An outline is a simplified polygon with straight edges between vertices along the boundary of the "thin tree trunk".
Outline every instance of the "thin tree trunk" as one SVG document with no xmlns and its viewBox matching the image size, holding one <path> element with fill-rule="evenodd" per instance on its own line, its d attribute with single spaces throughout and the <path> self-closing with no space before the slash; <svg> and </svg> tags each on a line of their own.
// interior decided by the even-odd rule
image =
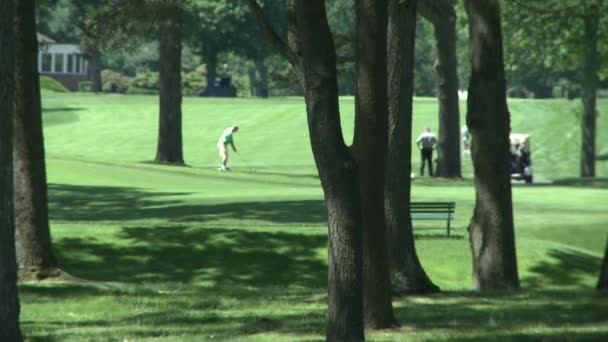
<svg viewBox="0 0 608 342">
<path fill-rule="evenodd" d="M 582 91 L 583 113 L 581 123 L 582 138 L 581 151 L 581 177 L 595 177 L 596 129 L 596 121 L 597 115 L 596 108 L 596 104 L 598 81 L 599 57 L 598 47 L 599 33 L 599 4 L 595 2 L 589 7 L 584 19 L 584 54 L 582 76 Z"/>
<path fill-rule="evenodd" d="M 506 87 L 504 73 L 499 0 L 464 0 L 469 20 L 469 30 L 471 57 L 471 76 L 469 88 L 467 123 L 472 135 L 472 155 L 475 177 L 476 202 L 469 229 L 473 260 L 473 285 L 475 289 L 486 290 L 517 289 L 519 285 L 515 246 L 511 188 L 509 170 L 509 142 L 510 120 L 506 100 Z"/>
<path fill-rule="evenodd" d="M 102 68 L 101 53 L 98 49 L 92 49 L 86 52 L 89 57 L 88 66 L 89 64 L 88 75 L 90 80 L 93 86 L 92 91 L 97 93 L 102 91 L 102 83 L 101 72 Z"/>
<path fill-rule="evenodd" d="M 323 0 L 297 0 L 298 36 L 302 43 L 302 58 L 300 74 L 304 76 L 305 92 L 310 139 L 312 148 L 324 193 L 328 214 L 329 243 L 328 250 L 328 320 L 326 334 L 326 341 L 363 341 L 362 266 L 362 249 L 360 208 L 358 200 L 357 175 L 355 163 L 343 139 L 339 116 L 336 61 L 334 43 L 329 29 Z"/>
<path fill-rule="evenodd" d="M 387 76 L 386 58 L 387 54 L 387 0 L 357 0 L 355 4 L 356 8 L 356 45 L 355 49 L 356 63 L 355 132 L 353 150 L 357 160 L 360 198 L 363 226 L 364 285 L 363 289 L 365 326 L 373 329 L 395 327 L 396 322 L 392 308 L 386 238 L 386 228 L 384 208 L 384 186 L 388 135 Z"/>
<path fill-rule="evenodd" d="M 430 280 L 423 269 L 416 252 L 409 206 L 410 202 L 411 181 L 409 176 L 411 172 L 411 142 L 414 51 L 417 1 L 411 1 L 403 3 L 398 0 L 389 0 L 388 49 L 388 103 L 389 111 L 387 175 L 385 189 L 385 208 L 387 227 L 387 247 L 392 288 L 394 293 L 402 294 L 406 293 L 419 294 L 439 292 L 439 288 Z"/>
<path fill-rule="evenodd" d="M 256 96 L 257 82 L 257 77 L 256 70 L 254 67 L 250 67 L 249 69 L 248 67 L 248 75 L 250 92 L 250 96 Z"/>
<path fill-rule="evenodd" d="M 436 172 L 436 176 L 452 178 L 461 177 L 460 131 L 459 110 L 457 62 L 456 49 L 456 17 L 454 1 L 448 0 L 441 3 L 443 7 L 440 18 L 433 23 L 438 57 L 436 68 L 438 80 L 439 123 L 438 152 L 438 160 Z"/>
<path fill-rule="evenodd" d="M 217 50 L 212 46 L 205 46 L 203 49 L 203 55 L 206 65 L 207 73 L 206 78 L 207 82 L 207 86 L 205 92 L 205 96 L 214 96 L 216 92 L 215 88 L 216 88 L 215 84 L 217 75 Z"/>
<path fill-rule="evenodd" d="M 597 285 L 597 289 L 602 290 L 608 290 L 608 238 L 607 241 L 605 253 L 601 267 L 600 272 L 600 273 Z"/>
<path fill-rule="evenodd" d="M 159 57 L 160 110 L 158 144 L 155 162 L 160 163 L 182 165 L 184 164 L 182 148 L 182 119 L 181 104 L 182 100 L 181 87 L 181 48 L 182 14 L 178 6 L 166 6 L 165 17 L 161 19 L 160 32 Z"/>
<path fill-rule="evenodd" d="M 256 93 L 256 97 L 266 98 L 269 96 L 268 85 L 268 75 L 266 66 L 263 58 L 256 58 L 254 62 L 255 66 L 260 78 L 256 88 L 257 88 Z"/>
<path fill-rule="evenodd" d="M 14 124 L 15 136 L 14 149 L 15 177 L 16 251 L 20 277 L 27 279 L 41 279 L 59 275 L 58 264 L 53 252 L 49 226 L 44 144 L 42 126 L 39 78 L 36 63 L 38 50 L 35 23 L 35 1 L 17 1 L 16 34 L 17 41 L 15 112 Z"/>
<path fill-rule="evenodd" d="M 14 187 L 13 168 L 13 126 L 15 83 L 15 36 L 14 17 L 15 9 L 13 0 L 0 1 L 0 337 L 3 341 L 12 342 L 18 342 L 22 340 L 19 324 L 19 316 L 20 310 L 17 286 L 17 268 L 15 246 Z"/>
</svg>

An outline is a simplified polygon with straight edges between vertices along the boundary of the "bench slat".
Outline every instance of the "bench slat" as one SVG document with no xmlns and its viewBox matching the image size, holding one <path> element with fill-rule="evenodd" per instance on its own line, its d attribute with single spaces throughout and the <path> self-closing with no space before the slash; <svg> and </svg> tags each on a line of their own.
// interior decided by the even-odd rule
<svg viewBox="0 0 608 342">
<path fill-rule="evenodd" d="M 454 220 L 455 206 L 455 202 L 410 202 L 410 212 L 412 220 L 445 220 L 447 227 L 447 236 L 450 237 L 450 221 Z"/>
</svg>

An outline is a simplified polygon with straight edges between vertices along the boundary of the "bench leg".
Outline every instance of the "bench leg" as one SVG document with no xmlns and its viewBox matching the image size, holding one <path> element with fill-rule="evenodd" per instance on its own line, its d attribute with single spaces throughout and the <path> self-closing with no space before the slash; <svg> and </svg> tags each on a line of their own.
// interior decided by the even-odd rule
<svg viewBox="0 0 608 342">
<path fill-rule="evenodd" d="M 447 224 L 447 237 L 450 237 L 450 220 L 448 217 Z"/>
</svg>

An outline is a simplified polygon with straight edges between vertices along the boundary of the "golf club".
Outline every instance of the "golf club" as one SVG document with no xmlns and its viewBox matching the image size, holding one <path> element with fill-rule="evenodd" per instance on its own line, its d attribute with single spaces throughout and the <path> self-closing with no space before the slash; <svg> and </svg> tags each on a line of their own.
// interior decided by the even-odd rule
<svg viewBox="0 0 608 342">
<path fill-rule="evenodd" d="M 237 152 L 235 150 L 235 154 L 238 155 L 240 160 L 245 164 L 246 168 L 250 169 L 251 171 L 255 173 L 256 171 L 256 169 L 250 166 L 248 162 Z"/>
</svg>

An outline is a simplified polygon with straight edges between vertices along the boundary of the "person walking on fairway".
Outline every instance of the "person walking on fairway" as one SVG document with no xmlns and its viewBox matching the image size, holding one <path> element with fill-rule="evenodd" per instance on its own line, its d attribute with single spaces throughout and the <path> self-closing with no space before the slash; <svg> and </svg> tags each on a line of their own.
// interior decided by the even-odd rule
<svg viewBox="0 0 608 342">
<path fill-rule="evenodd" d="M 219 150 L 219 155 L 221 158 L 221 165 L 218 171 L 230 171 L 230 169 L 227 165 L 228 159 L 228 151 L 227 146 L 229 143 L 235 153 L 237 152 L 236 147 L 235 149 L 233 134 L 238 131 L 239 127 L 240 126 L 236 125 L 236 124 L 224 130 L 218 141 L 217 146 Z"/>
<path fill-rule="evenodd" d="M 424 176 L 425 163 L 428 161 L 429 167 L 429 175 L 433 177 L 433 164 L 432 159 L 433 151 L 437 142 L 435 134 L 430 131 L 430 128 L 426 127 L 423 132 L 418 138 L 416 142 L 421 151 L 421 159 L 420 176 Z"/>
</svg>

